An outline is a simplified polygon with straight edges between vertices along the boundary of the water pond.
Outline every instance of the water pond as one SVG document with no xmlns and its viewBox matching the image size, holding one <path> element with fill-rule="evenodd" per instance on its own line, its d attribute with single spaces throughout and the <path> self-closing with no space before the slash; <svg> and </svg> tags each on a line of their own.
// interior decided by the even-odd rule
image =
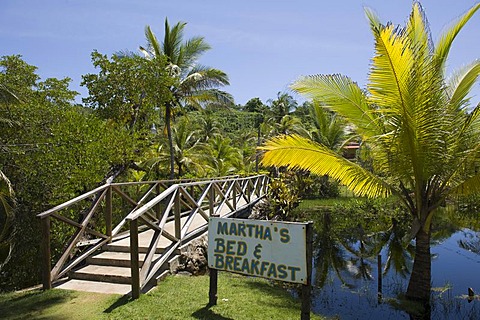
<svg viewBox="0 0 480 320">
<path fill-rule="evenodd" d="M 306 216 L 314 221 L 315 230 L 313 272 L 313 292 L 312 311 L 327 316 L 343 319 L 411 319 L 411 314 L 415 314 L 415 306 L 405 303 L 402 297 L 406 290 L 413 262 L 414 242 L 409 240 L 409 225 L 401 217 L 375 213 L 360 214 L 348 211 L 312 210 Z M 431 313 L 425 318 L 434 319 L 480 319 L 480 232 L 478 215 L 459 213 L 452 210 L 445 210 L 438 217 L 432 230 L 431 252 L 432 256 L 432 278 Z M 468 287 L 476 293 L 473 298 L 468 295 Z"/>
</svg>

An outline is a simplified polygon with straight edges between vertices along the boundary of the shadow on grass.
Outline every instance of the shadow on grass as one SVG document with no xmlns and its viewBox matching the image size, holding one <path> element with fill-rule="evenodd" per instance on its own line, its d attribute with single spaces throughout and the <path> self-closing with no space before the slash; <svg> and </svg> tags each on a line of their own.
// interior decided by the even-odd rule
<svg viewBox="0 0 480 320">
<path fill-rule="evenodd" d="M 116 309 L 117 308 L 127 304 L 127 303 L 131 301 L 131 299 L 128 295 L 124 295 L 115 301 L 113 304 L 103 311 L 103 313 L 110 313 Z"/>
<path fill-rule="evenodd" d="M 211 310 L 209 306 L 208 305 L 192 313 L 192 317 L 197 318 L 195 319 L 216 320 L 235 320 L 232 318 L 228 318 L 220 315 Z"/>
<path fill-rule="evenodd" d="M 46 292 L 36 291 L 18 296 L 12 295 L 12 298 L 7 300 L 0 300 L 0 318 L 5 319 L 43 319 L 47 317 L 41 313 L 45 309 L 64 302 L 70 299 L 68 295 L 62 292 L 50 290 Z M 48 316 L 49 319 L 55 319 L 55 317 Z M 56 317 L 56 318 L 60 319 L 60 317 Z"/>
<path fill-rule="evenodd" d="M 301 298 L 293 298 L 291 293 L 287 292 L 287 288 L 281 288 L 281 284 L 273 284 L 269 282 L 251 281 L 246 281 L 242 285 L 248 288 L 250 291 L 259 293 L 259 296 L 267 295 L 271 297 L 278 298 L 278 303 L 274 301 L 267 302 L 268 304 L 276 308 L 283 309 L 281 308 L 289 309 L 293 307 L 295 308 L 298 303 L 300 303 Z M 288 290 L 298 290 L 294 285 Z"/>
</svg>

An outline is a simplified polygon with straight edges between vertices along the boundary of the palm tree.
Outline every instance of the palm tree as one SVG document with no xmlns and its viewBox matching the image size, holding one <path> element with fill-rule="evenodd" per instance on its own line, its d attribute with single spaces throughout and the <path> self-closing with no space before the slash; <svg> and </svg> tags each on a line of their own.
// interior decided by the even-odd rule
<svg viewBox="0 0 480 320">
<path fill-rule="evenodd" d="M 216 136 L 208 141 L 208 143 L 205 154 L 205 162 L 211 174 L 217 176 L 225 176 L 233 173 L 239 169 L 242 165 L 242 157 L 239 150 L 232 146 L 230 138 L 225 138 L 221 136 Z"/>
<path fill-rule="evenodd" d="M 186 117 L 182 117 L 172 128 L 173 148 L 174 162 L 177 168 L 177 177 L 182 177 L 186 172 L 193 171 L 198 171 L 203 169 L 200 164 L 202 147 L 200 140 L 196 136 L 198 132 L 194 130 L 192 125 Z M 148 168 L 150 172 L 155 174 L 154 179 L 158 179 L 158 173 L 160 172 L 160 168 L 165 166 L 165 163 L 169 161 L 170 154 L 165 147 L 165 139 L 155 149 L 151 150 L 151 154 L 147 156 L 147 160 L 142 163 L 142 167 Z"/>
<path fill-rule="evenodd" d="M 201 55 L 211 48 L 205 41 L 203 37 L 193 37 L 184 41 L 183 33 L 186 23 L 184 22 L 178 22 L 171 28 L 166 18 L 165 20 L 164 37 L 163 42 L 159 41 L 149 26 L 145 27 L 145 34 L 147 42 L 147 48 L 140 47 L 140 51 L 149 59 L 154 59 L 157 57 L 166 57 L 169 63 L 168 69 L 172 77 L 176 78 L 175 84 L 170 87 L 171 95 L 171 99 L 165 104 L 165 123 L 169 145 L 170 157 L 170 179 L 174 179 L 174 169 L 175 163 L 171 127 L 171 121 L 174 109 L 181 106 L 187 106 L 199 108 L 208 103 L 233 104 L 232 96 L 218 89 L 219 88 L 229 84 L 228 77 L 223 71 L 197 64 L 197 61 Z"/>
<path fill-rule="evenodd" d="M 297 135 L 308 137 L 309 135 L 308 131 L 304 127 L 302 121 L 297 117 L 290 115 L 286 115 L 281 118 L 279 122 L 273 124 L 273 129 L 270 134 L 274 136 L 281 134 L 299 134 Z"/>
<path fill-rule="evenodd" d="M 327 147 L 332 150 L 339 152 L 346 141 L 347 135 L 345 131 L 345 125 L 338 118 L 336 114 L 323 108 L 317 103 L 313 103 L 310 110 L 314 125 L 314 129 L 310 133 L 313 141 L 314 141 Z"/>
<path fill-rule="evenodd" d="M 430 297 L 431 282 L 430 229 L 433 215 L 449 195 L 480 192 L 480 104 L 468 113 L 469 101 L 467 95 L 480 74 L 480 59 L 461 69 L 446 81 L 445 64 L 453 41 L 463 27 L 479 8 L 480 4 L 476 4 L 448 29 L 439 39 L 436 46 L 433 45 L 423 10 L 418 2 L 414 2 L 411 14 L 404 29 L 389 24 L 383 25 L 371 10 L 366 10 L 375 42 L 375 55 L 372 60 L 367 88 L 363 90 L 349 78 L 341 75 L 318 75 L 301 78 L 292 85 L 293 89 L 319 102 L 352 123 L 363 142 L 372 150 L 373 172 L 340 156 L 326 147 L 298 136 L 283 136 L 272 139 L 262 148 L 265 152 L 263 164 L 305 169 L 318 174 L 328 174 L 358 194 L 372 197 L 396 195 L 411 214 L 412 233 L 416 240 L 415 258 L 406 295 L 408 298 L 428 301 Z"/>
<path fill-rule="evenodd" d="M 278 121 L 282 118 L 287 115 L 297 107 L 297 103 L 293 97 L 287 93 L 278 92 L 277 95 L 277 99 L 275 100 L 270 99 L 268 102 L 269 102 L 271 111 L 272 111 L 276 120 Z"/>
<path fill-rule="evenodd" d="M 211 113 L 204 112 L 199 118 L 198 128 L 201 138 L 200 140 L 203 142 L 207 142 L 210 139 L 219 134 L 220 134 L 220 126 L 219 122 L 215 119 Z"/>
<path fill-rule="evenodd" d="M 187 118 L 183 117 L 173 128 L 174 148 L 174 156 L 175 162 L 178 168 L 178 177 L 182 177 L 185 171 L 187 171 L 191 168 L 197 167 L 201 167 L 199 163 L 199 140 L 196 136 L 197 132 L 194 130 L 192 130 L 192 125 Z"/>
</svg>

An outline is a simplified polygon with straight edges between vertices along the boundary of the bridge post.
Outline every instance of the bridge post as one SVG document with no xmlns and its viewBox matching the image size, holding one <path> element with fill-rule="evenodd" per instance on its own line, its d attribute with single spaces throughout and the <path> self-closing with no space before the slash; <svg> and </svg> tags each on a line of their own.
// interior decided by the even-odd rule
<svg viewBox="0 0 480 320">
<path fill-rule="evenodd" d="M 235 179 L 233 182 L 232 194 L 233 192 L 232 198 L 233 196 L 233 207 L 236 211 L 237 207 L 237 184 Z"/>
<path fill-rule="evenodd" d="M 42 278 L 43 290 L 47 290 L 52 288 L 51 277 L 51 262 L 50 239 L 50 216 L 46 216 L 45 218 L 42 218 L 42 249 L 43 253 L 42 258 L 43 256 Z"/>
<path fill-rule="evenodd" d="M 180 195 L 181 197 L 180 189 L 177 189 L 175 196 L 174 203 L 174 213 L 175 233 L 175 237 L 180 240 L 181 240 L 181 208 Z"/>
<path fill-rule="evenodd" d="M 139 259 L 138 236 L 138 219 L 130 220 L 130 251 L 131 271 L 132 299 L 137 299 L 140 295 L 140 284 Z"/>
<path fill-rule="evenodd" d="M 209 215 L 212 216 L 216 213 L 214 213 L 215 197 L 214 183 L 213 181 L 210 185 L 209 194 Z"/>
<path fill-rule="evenodd" d="M 301 295 L 302 302 L 301 307 L 301 320 L 310 320 L 311 304 L 311 297 L 312 287 L 311 283 L 312 277 L 312 269 L 313 247 L 313 222 L 309 221 L 306 225 L 306 267 L 307 275 L 306 284 L 302 284 Z"/>
<path fill-rule="evenodd" d="M 162 214 L 160 202 L 155 205 L 156 218 L 159 219 L 161 218 L 161 212 Z M 159 183 L 157 183 L 155 188 L 157 197 L 159 194 L 160 196 L 161 191 L 161 187 Z"/>
<path fill-rule="evenodd" d="M 208 306 L 210 307 L 216 305 L 217 305 L 218 297 L 218 270 L 213 268 L 209 268 L 209 301 Z M 212 214 L 211 212 L 210 216 L 213 217 L 220 217 L 220 215 L 218 214 Z"/>
<path fill-rule="evenodd" d="M 110 185 L 107 190 L 106 197 L 106 209 L 105 214 L 106 232 L 106 236 L 110 237 L 109 243 L 111 242 L 112 230 L 112 188 Z"/>
</svg>

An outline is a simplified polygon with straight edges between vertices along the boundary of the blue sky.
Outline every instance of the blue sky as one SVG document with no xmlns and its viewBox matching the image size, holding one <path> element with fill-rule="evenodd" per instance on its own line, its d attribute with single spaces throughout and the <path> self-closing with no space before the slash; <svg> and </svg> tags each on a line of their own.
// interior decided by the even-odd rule
<svg viewBox="0 0 480 320">
<path fill-rule="evenodd" d="M 163 24 L 166 16 L 172 25 L 178 21 L 187 21 L 186 36 L 202 35 L 213 48 L 201 58 L 200 63 L 223 70 L 229 75 L 231 85 L 225 89 L 234 96 L 236 103 L 243 104 L 251 98 L 258 97 L 264 101 L 276 97 L 278 91 L 287 91 L 289 84 L 302 75 L 325 73 L 341 73 L 349 76 L 363 87 L 366 83 L 370 59 L 373 53 L 373 41 L 364 13 L 364 6 L 373 8 L 384 22 L 390 21 L 403 25 L 411 9 L 411 0 L 340 0 L 332 1 L 314 0 L 276 1 L 246 0 L 239 1 L 189 0 L 178 1 L 149 0 L 0 0 L 0 55 L 20 54 L 28 63 L 38 67 L 38 74 L 42 77 L 72 78 L 72 89 L 80 92 L 84 97 L 89 92 L 79 85 L 83 74 L 96 72 L 91 63 L 90 54 L 94 49 L 108 55 L 121 50 L 137 50 L 138 46 L 145 44 L 144 27 L 149 24 L 159 38 L 163 38 Z M 435 41 L 443 28 L 477 2 L 473 0 L 425 0 L 421 2 L 425 9 Z M 480 57 L 480 11 L 457 38 L 451 53 L 448 68 L 452 70 Z M 480 101 L 480 88 L 478 84 L 473 92 L 475 104 Z"/>
</svg>

